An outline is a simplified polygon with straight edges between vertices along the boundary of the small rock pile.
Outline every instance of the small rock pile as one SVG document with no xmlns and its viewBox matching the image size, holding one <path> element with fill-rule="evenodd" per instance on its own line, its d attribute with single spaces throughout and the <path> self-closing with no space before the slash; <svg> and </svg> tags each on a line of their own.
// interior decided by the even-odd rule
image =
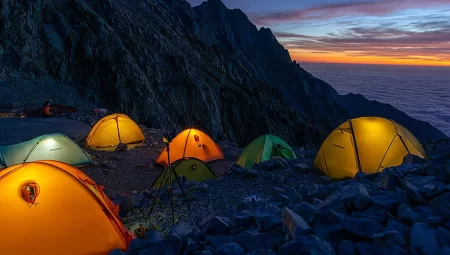
<svg viewBox="0 0 450 255">
<path fill-rule="evenodd" d="M 271 179 L 273 190 L 272 195 L 267 199 L 263 196 L 256 195 L 245 198 L 219 215 L 210 215 L 192 225 L 180 220 L 167 234 L 156 230 L 149 231 L 143 239 L 135 239 L 126 254 L 193 254 L 198 255 L 215 254 L 219 255 L 300 254 L 450 254 L 450 154 L 450 145 L 442 143 L 431 154 L 436 155 L 432 160 L 424 160 L 408 156 L 402 166 L 387 168 L 383 172 L 369 175 L 358 174 L 354 179 L 336 182 L 321 177 L 322 185 L 315 184 L 308 186 L 304 184 L 280 187 Z M 254 180 L 268 173 L 275 173 L 277 168 L 283 168 L 283 171 L 294 171 L 307 172 L 301 163 L 276 159 L 258 165 L 246 173 L 256 173 L 242 176 L 242 169 L 233 166 L 227 179 L 240 180 Z M 116 249 L 112 254 L 124 254 Z"/>
</svg>

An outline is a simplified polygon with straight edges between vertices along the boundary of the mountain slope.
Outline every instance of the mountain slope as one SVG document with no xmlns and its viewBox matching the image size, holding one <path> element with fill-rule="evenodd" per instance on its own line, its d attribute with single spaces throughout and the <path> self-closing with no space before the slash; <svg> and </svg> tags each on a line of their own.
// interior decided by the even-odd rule
<svg viewBox="0 0 450 255">
<path fill-rule="evenodd" d="M 230 10 L 219 0 L 209 0 L 193 8 L 207 26 L 206 33 L 196 32 L 201 39 L 211 45 L 217 45 L 235 59 L 240 65 L 254 73 L 261 80 L 281 91 L 291 104 L 308 116 L 312 123 L 335 123 L 336 125 L 328 128 L 333 128 L 341 123 L 348 117 L 353 118 L 363 116 L 378 116 L 392 119 L 406 127 L 422 140 L 446 138 L 444 134 L 429 123 L 414 119 L 403 112 L 391 106 L 374 101 L 370 101 L 361 95 L 340 95 L 328 84 L 320 79 L 316 78 L 307 72 L 291 59 L 288 52 L 278 42 L 270 30 L 266 28 L 259 29 L 249 21 L 248 17 L 240 10 Z"/>
<path fill-rule="evenodd" d="M 191 32 L 194 27 L 206 33 L 206 27 L 187 2 L 183 0 L 118 1 L 114 0 L 88 0 L 58 1 L 42 0 L 33 2 L 6 0 L 1 2 L 0 44 L 1 50 L 0 80 L 7 82 L 22 80 L 43 80 L 51 78 L 61 82 L 61 89 L 68 84 L 78 87 L 83 97 L 93 100 L 98 105 L 123 112 L 152 127 L 178 130 L 189 127 L 201 128 L 217 139 L 226 138 L 245 145 L 257 136 L 267 133 L 274 133 L 295 144 L 309 143 L 313 140 L 318 139 L 334 124 L 327 120 L 314 124 L 307 111 L 295 110 L 277 90 L 261 80 L 221 49 L 204 43 Z M 323 116 L 331 116 L 326 111 Z"/>
</svg>

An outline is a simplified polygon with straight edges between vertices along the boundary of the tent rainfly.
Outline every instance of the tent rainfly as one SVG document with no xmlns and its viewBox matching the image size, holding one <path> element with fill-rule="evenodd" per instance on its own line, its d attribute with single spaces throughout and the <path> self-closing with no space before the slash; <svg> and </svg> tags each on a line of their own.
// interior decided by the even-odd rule
<svg viewBox="0 0 450 255">
<path fill-rule="evenodd" d="M 0 217 L 0 254 L 64 254 L 68 255 L 89 254 L 108 254 L 115 249 L 126 250 L 133 237 L 118 218 L 118 206 L 114 205 L 102 191 L 103 187 L 98 185 L 79 169 L 57 161 L 36 161 L 29 163 L 15 165 L 0 171 L 0 207 L 9 209 L 2 211 L 2 217 Z"/>
<path fill-rule="evenodd" d="M 349 177 L 353 177 L 359 171 L 369 174 L 379 172 L 388 167 L 400 165 L 403 161 L 404 156 L 411 154 L 424 158 L 428 157 L 425 151 L 415 136 L 402 126 L 394 121 L 378 117 L 361 117 L 346 121 L 334 130 L 323 143 L 320 148 L 314 161 L 313 168 L 320 170 L 329 177 L 333 179 L 343 179 Z"/>
<path fill-rule="evenodd" d="M 275 155 L 283 158 L 292 159 L 296 158 L 295 154 L 287 143 L 279 137 L 274 135 L 266 134 L 268 135 L 263 135 L 253 140 L 244 150 L 239 157 L 236 163 L 244 167 L 248 168 L 253 166 L 253 164 L 266 161 L 272 159 Z"/>
<path fill-rule="evenodd" d="M 55 133 L 53 134 L 48 134 L 37 137 L 31 140 L 12 145 L 0 146 L 0 165 L 6 167 L 21 163 L 30 162 L 40 160 L 53 160 L 60 161 L 67 164 L 78 167 L 86 166 L 92 164 L 92 160 L 89 154 L 82 149 L 72 140 L 63 134 L 59 133 Z"/>
<path fill-rule="evenodd" d="M 96 123 L 90 132 L 87 138 L 87 147 L 96 150 L 104 150 L 111 151 L 116 149 L 119 144 L 126 144 L 128 149 L 131 149 L 142 145 L 145 139 L 142 131 L 134 121 L 125 114 L 115 114 L 109 115 L 103 118 Z"/>
<path fill-rule="evenodd" d="M 204 162 L 209 162 L 225 158 L 222 152 L 218 146 L 208 135 L 201 131 L 196 129 L 186 129 L 177 135 L 170 143 L 170 158 L 171 162 L 173 162 L 183 158 L 196 158 Z M 159 165 L 167 165 L 168 161 L 167 157 L 167 153 L 164 148 L 155 163 Z"/>
<path fill-rule="evenodd" d="M 183 158 L 173 162 L 172 166 L 174 170 L 178 176 L 183 176 L 189 181 L 195 181 L 199 182 L 215 178 L 215 173 L 202 161 L 198 159 L 194 158 Z M 152 186 L 152 188 L 158 188 L 160 183 L 163 182 L 161 185 L 168 184 L 169 176 L 162 174 L 165 172 L 162 172 L 155 181 Z M 173 183 L 177 183 L 176 182 L 175 176 L 172 176 Z"/>
</svg>

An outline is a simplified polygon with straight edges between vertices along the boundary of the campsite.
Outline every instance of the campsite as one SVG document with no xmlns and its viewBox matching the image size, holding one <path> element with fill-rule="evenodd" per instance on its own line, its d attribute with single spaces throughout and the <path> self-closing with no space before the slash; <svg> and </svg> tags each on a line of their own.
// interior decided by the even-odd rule
<svg viewBox="0 0 450 255">
<path fill-rule="evenodd" d="M 3 0 L 0 4 L 0 255 L 378 255 L 450 255 L 450 75 L 448 67 L 432 65 L 450 65 L 448 50 L 450 5 L 449 1 L 269 0 Z"/>
<path fill-rule="evenodd" d="M 385 221 L 372 220 L 365 222 L 363 215 L 357 216 L 357 212 L 370 212 L 370 201 L 378 204 L 375 191 L 370 191 L 376 183 L 388 191 L 399 174 L 408 176 L 410 170 L 414 174 L 430 156 L 409 131 L 393 121 L 375 117 L 367 117 L 345 121 L 333 131 L 318 149 L 292 147 L 280 137 L 269 134 L 257 137 L 244 148 L 225 141 L 215 141 L 207 134 L 195 128 L 185 129 L 167 141 L 168 132 L 139 125 L 123 113 L 100 116 L 84 113 L 68 113 L 60 116 L 61 123 L 80 120 L 92 126 L 91 130 L 79 129 L 79 135 L 63 128 L 52 134 L 42 135 L 30 140 L 0 147 L 0 158 L 4 168 L 0 173 L 5 192 L 20 186 L 23 191 L 16 196 L 4 197 L 2 201 L 8 201 L 15 210 L 2 225 L 30 224 L 38 219 L 58 217 L 59 221 L 45 222 L 34 227 L 50 230 L 56 236 L 43 236 L 25 247 L 14 237 L 2 241 L 3 251 L 24 251 L 38 247 L 43 251 L 50 249 L 72 250 L 76 254 L 84 253 L 115 254 L 120 250 L 129 254 L 160 252 L 170 246 L 174 254 L 201 249 L 209 251 L 238 248 L 223 246 L 231 240 L 247 250 L 253 250 L 248 245 L 259 245 L 281 251 L 293 248 L 276 246 L 285 231 L 292 234 L 287 236 L 293 239 L 298 231 L 319 231 L 316 221 L 321 222 L 317 212 L 343 213 L 354 210 L 350 219 L 363 221 L 344 230 L 356 236 L 366 236 L 363 224 L 381 224 Z M 413 182 L 404 187 L 412 204 L 418 202 L 429 194 L 433 196 L 443 193 L 430 193 L 427 188 Z M 323 235 L 327 243 L 316 243 L 314 247 L 324 254 L 338 248 L 344 237 L 334 241 Z M 185 246 L 183 235 L 193 235 L 207 234 L 202 242 L 207 246 Z M 69 240 L 86 231 L 84 245 L 72 246 Z M 58 235 L 60 227 L 73 229 L 74 237 Z M 397 224 L 409 225 L 399 208 Z M 148 244 L 156 233 L 163 246 Z M 369 162 L 365 154 L 376 147 L 380 148 L 375 158 L 373 152 Z M 58 247 L 47 243 L 48 238 L 61 240 Z M 260 237 L 248 244 L 249 232 Z M 436 159 L 437 151 L 428 145 L 427 150 Z M 388 215 L 392 209 L 379 203 Z M 34 233 L 20 234 L 21 238 L 30 238 Z M 347 147 L 353 148 L 346 155 L 340 151 Z M 349 164 L 344 173 L 341 169 L 342 162 Z M 167 167 L 169 154 L 173 173 Z M 395 170 L 402 162 L 407 166 Z M 268 241 L 271 245 L 263 245 L 262 240 Z M 415 155 L 416 159 L 410 160 L 408 155 Z M 32 217 L 24 215 L 33 210 Z M 66 214 L 66 209 L 77 215 Z M 28 122 L 39 120 L 31 117 Z M 176 241 L 174 235 L 183 238 Z M 170 145 L 170 154 L 165 150 Z M 416 210 L 409 208 L 410 214 Z"/>
</svg>

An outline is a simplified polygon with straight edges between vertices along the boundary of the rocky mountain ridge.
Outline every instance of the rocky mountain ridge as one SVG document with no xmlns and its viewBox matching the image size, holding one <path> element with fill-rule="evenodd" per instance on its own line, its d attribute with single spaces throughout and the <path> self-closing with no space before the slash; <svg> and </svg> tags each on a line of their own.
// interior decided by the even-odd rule
<svg viewBox="0 0 450 255">
<path fill-rule="evenodd" d="M 185 0 L 53 0 L 21 1 L 5 0 L 0 5 L 0 85 L 2 102 L 28 101 L 23 97 L 44 98 L 56 91 L 71 91 L 58 94 L 59 100 L 66 100 L 62 95 L 70 93 L 70 102 L 78 101 L 72 92 L 74 86 L 82 96 L 97 105 L 125 113 L 145 125 L 166 130 L 178 130 L 189 127 L 196 127 L 204 130 L 215 139 L 237 141 L 242 147 L 259 135 L 270 133 L 280 136 L 292 144 L 320 144 L 322 139 L 335 127 L 347 118 L 347 111 L 336 102 L 337 93 L 331 86 L 309 74 L 290 58 L 288 53 L 277 41 L 269 29 L 257 29 L 241 11 L 227 9 L 220 0 L 210 0 L 193 9 Z M 79 98 L 80 105 L 89 106 L 83 100 Z M 33 94 L 28 92 L 37 90 L 42 92 Z M 48 80 L 53 86 L 45 86 Z"/>
</svg>

